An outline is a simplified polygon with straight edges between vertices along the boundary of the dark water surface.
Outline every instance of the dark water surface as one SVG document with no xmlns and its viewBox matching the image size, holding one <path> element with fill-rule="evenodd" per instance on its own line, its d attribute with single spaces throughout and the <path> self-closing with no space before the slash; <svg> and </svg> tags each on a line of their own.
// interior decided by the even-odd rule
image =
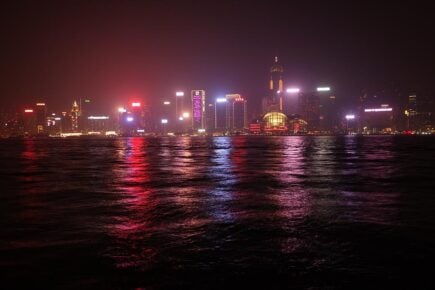
<svg viewBox="0 0 435 290">
<path fill-rule="evenodd" d="M 229 138 L 157 138 L 30 140 L 0 140 L 0 274 L 0 289 L 20 288 L 27 285 L 74 289 L 84 288 L 207 289 L 223 289 L 232 286 L 269 289 L 276 288 L 325 289 L 383 289 L 388 288 L 429 289 L 435 287 L 435 137 L 249 137 L 241 136 Z"/>
</svg>

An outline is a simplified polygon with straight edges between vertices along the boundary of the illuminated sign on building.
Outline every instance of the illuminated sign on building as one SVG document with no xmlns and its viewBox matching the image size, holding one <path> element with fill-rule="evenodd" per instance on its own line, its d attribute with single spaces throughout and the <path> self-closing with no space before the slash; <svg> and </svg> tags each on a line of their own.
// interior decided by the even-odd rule
<svg viewBox="0 0 435 290">
<path fill-rule="evenodd" d="M 364 112 L 389 112 L 393 110 L 392 108 L 388 108 L 384 107 L 385 108 L 374 108 L 364 109 Z"/>
<path fill-rule="evenodd" d="M 91 120 L 107 120 L 110 118 L 107 116 L 89 116 L 88 119 Z"/>
<path fill-rule="evenodd" d="M 194 129 L 204 128 L 204 124 L 205 102 L 205 91 L 203 90 L 195 90 L 193 91 L 192 92 L 192 124 Z"/>
<path fill-rule="evenodd" d="M 140 107 L 141 105 L 141 103 L 139 102 L 133 102 L 132 105 L 132 107 Z"/>
</svg>

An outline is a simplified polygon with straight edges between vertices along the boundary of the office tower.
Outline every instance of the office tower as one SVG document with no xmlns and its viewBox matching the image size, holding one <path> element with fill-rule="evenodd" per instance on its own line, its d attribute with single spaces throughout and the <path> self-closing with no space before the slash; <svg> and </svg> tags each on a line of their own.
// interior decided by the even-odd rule
<svg viewBox="0 0 435 290">
<path fill-rule="evenodd" d="M 36 102 L 36 133 L 39 134 L 46 133 L 47 121 L 47 113 L 46 104 L 42 102 L 38 102 L 37 104 Z"/>
<path fill-rule="evenodd" d="M 30 108 L 24 110 L 24 114 L 22 116 L 22 131 L 20 135 L 33 135 L 37 133 L 36 130 L 36 118 L 34 110 Z"/>
<path fill-rule="evenodd" d="M 273 64 L 270 69 L 269 92 L 267 97 L 263 99 L 262 104 L 263 109 L 263 113 L 274 111 L 283 111 L 283 101 L 282 97 L 284 93 L 283 88 L 283 74 L 284 70 L 282 65 L 278 61 L 278 57 L 276 56 Z"/>
<path fill-rule="evenodd" d="M 71 113 L 71 131 L 74 132 L 78 132 L 79 127 L 78 123 L 79 125 L 80 108 L 76 101 L 74 101 L 72 106 Z"/>
<path fill-rule="evenodd" d="M 230 120 L 229 129 L 233 132 L 241 132 L 248 128 L 247 119 L 247 102 L 244 98 L 239 95 L 238 96 L 238 97 L 230 100 L 229 109 L 230 107 L 229 114 L 231 117 L 228 119 Z"/>
<path fill-rule="evenodd" d="M 319 132 L 321 128 L 320 127 L 320 96 L 316 93 L 307 93 L 299 95 L 299 112 L 301 113 L 302 119 L 307 122 L 307 130 L 313 132 Z"/>
<path fill-rule="evenodd" d="M 206 112 L 205 114 L 206 109 L 205 102 L 205 91 L 203 90 L 192 90 L 191 93 L 191 97 L 192 105 L 191 109 L 192 115 L 191 113 L 192 121 L 192 127 L 193 131 L 197 131 L 201 129 L 205 129 L 206 121 L 205 122 L 206 116 Z"/>
<path fill-rule="evenodd" d="M 227 131 L 228 127 L 227 117 L 229 112 L 229 103 L 227 99 L 225 98 L 217 98 L 214 105 L 214 131 L 222 133 L 224 133 Z"/>
</svg>

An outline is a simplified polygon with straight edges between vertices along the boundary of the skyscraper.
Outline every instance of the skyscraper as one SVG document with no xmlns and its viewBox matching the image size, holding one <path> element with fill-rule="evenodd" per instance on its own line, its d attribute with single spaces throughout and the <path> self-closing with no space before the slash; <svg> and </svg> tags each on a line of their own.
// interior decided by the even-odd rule
<svg viewBox="0 0 435 290">
<path fill-rule="evenodd" d="M 77 124 L 79 123 L 80 109 L 77 103 L 77 101 L 74 101 L 72 106 L 71 113 L 71 126 L 72 132 L 78 132 L 79 125 Z"/>
<path fill-rule="evenodd" d="M 214 105 L 214 130 L 217 132 L 224 133 L 227 131 L 228 127 L 228 117 L 227 119 L 229 108 L 229 103 L 227 99 L 225 98 L 217 98 Z"/>
<path fill-rule="evenodd" d="M 283 102 L 282 98 L 283 94 L 283 74 L 284 70 L 282 65 L 278 61 L 277 55 L 274 59 L 274 62 L 270 69 L 269 92 L 267 97 L 263 99 L 262 105 L 263 109 L 263 113 L 274 111 L 283 111 Z"/>
<path fill-rule="evenodd" d="M 36 102 L 36 131 L 38 134 L 45 133 L 46 130 L 47 114 L 46 104 L 42 102 L 38 102 L 37 104 Z"/>
<path fill-rule="evenodd" d="M 230 130 L 234 132 L 239 132 L 243 131 L 248 128 L 247 119 L 247 102 L 244 98 L 240 97 L 238 98 L 237 98 L 232 101 L 231 108 L 232 122 L 230 126 Z"/>
<path fill-rule="evenodd" d="M 205 129 L 205 91 L 203 90 L 192 90 L 191 92 L 192 110 L 192 128 L 195 132 L 199 129 Z"/>
</svg>

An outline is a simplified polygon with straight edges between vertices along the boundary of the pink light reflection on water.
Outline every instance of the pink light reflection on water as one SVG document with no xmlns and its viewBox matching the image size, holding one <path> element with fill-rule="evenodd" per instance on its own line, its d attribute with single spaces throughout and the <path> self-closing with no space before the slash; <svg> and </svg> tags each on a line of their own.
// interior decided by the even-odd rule
<svg viewBox="0 0 435 290">
<path fill-rule="evenodd" d="M 121 210 L 112 223 L 107 226 L 107 233 L 115 239 L 117 245 L 107 249 L 106 255 L 114 259 L 117 266 L 121 268 L 138 267 L 144 267 L 151 256 L 155 255 L 155 251 L 149 247 L 145 247 L 141 241 L 145 240 L 151 228 L 150 221 L 150 211 L 153 209 L 154 205 L 150 198 L 152 192 L 149 188 L 150 177 L 149 172 L 150 166 L 146 149 L 148 142 L 145 138 L 136 137 L 134 138 L 120 139 L 116 140 L 118 156 L 118 161 L 114 166 L 112 170 L 114 175 L 114 184 L 119 194 L 119 198 L 117 203 Z"/>
</svg>

